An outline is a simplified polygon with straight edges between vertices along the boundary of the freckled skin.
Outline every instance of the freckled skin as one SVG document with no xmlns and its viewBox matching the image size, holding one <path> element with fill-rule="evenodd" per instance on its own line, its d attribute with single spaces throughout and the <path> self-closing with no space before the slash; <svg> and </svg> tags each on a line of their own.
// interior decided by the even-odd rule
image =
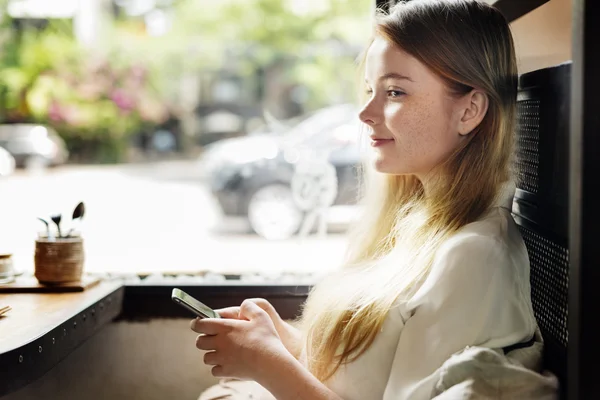
<svg viewBox="0 0 600 400">
<path fill-rule="evenodd" d="M 451 96 L 442 80 L 417 59 L 381 38 L 377 38 L 368 50 L 366 61 L 365 76 L 371 96 L 360 113 L 360 118 L 370 129 L 373 137 L 395 140 L 374 148 L 374 166 L 379 172 L 391 174 L 413 174 L 419 176 L 424 175 L 441 162 L 455 149 L 463 138 L 459 133 L 458 127 L 465 105 L 464 100 Z M 394 73 L 408 77 L 409 79 L 390 78 L 381 80 L 384 75 Z"/>
</svg>

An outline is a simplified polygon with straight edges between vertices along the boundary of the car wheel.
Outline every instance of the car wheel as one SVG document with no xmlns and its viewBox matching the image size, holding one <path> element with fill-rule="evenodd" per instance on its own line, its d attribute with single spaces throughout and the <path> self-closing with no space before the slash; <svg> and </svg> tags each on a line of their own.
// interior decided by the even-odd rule
<svg viewBox="0 0 600 400">
<path fill-rule="evenodd" d="M 283 184 L 270 184 L 255 191 L 250 198 L 248 205 L 248 219 L 251 227 L 255 233 L 269 240 L 278 240 L 287 239 L 293 236 L 299 230 L 303 220 L 303 214 L 297 207 L 294 201 L 290 187 Z"/>
<path fill-rule="evenodd" d="M 48 161 L 45 157 L 37 155 L 31 155 L 26 158 L 24 162 L 24 168 L 27 170 L 31 170 L 35 171 L 38 170 L 42 170 L 48 167 L 49 166 L 49 162 Z"/>
</svg>

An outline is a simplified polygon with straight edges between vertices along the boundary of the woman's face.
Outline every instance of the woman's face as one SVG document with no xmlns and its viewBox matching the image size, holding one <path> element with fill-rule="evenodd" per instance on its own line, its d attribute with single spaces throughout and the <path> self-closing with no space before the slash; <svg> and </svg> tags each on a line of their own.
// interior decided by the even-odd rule
<svg viewBox="0 0 600 400">
<path fill-rule="evenodd" d="M 369 98 L 359 115 L 361 121 L 369 127 L 370 144 L 375 153 L 374 166 L 379 172 L 391 174 L 412 174 L 422 179 L 431 169 L 441 162 L 457 148 L 462 138 L 461 131 L 469 96 L 459 97 L 450 95 L 442 80 L 418 60 L 382 38 L 377 38 L 369 48 L 366 59 L 365 78 Z"/>
</svg>

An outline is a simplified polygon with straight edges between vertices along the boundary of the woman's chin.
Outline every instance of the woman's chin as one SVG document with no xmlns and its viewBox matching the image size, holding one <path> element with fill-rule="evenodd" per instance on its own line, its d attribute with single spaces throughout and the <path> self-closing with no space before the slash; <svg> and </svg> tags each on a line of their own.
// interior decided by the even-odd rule
<svg viewBox="0 0 600 400">
<path fill-rule="evenodd" d="M 397 169 L 383 158 L 381 157 L 375 157 L 372 161 L 372 165 L 374 169 L 378 172 L 386 174 L 398 174 Z"/>
<path fill-rule="evenodd" d="M 398 164 L 397 160 L 391 162 L 388 158 L 387 161 L 385 158 L 375 157 L 371 163 L 374 169 L 378 172 L 383 174 L 396 175 L 413 175 L 415 174 L 412 168 L 408 168 L 407 166 L 399 165 Z"/>
</svg>

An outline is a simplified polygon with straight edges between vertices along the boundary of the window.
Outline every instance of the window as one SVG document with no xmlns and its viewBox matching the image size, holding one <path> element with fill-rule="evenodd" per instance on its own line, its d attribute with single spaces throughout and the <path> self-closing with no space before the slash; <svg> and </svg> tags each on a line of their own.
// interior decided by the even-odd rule
<svg viewBox="0 0 600 400">
<path fill-rule="evenodd" d="M 0 252 L 13 253 L 16 270 L 32 271 L 35 238 L 57 229 L 50 216 L 61 215 L 62 233 L 72 230 L 85 240 L 85 271 L 148 274 L 160 272 L 219 273 L 312 273 L 335 266 L 343 256 L 346 230 L 355 213 L 356 168 L 361 152 L 340 150 L 358 141 L 348 138 L 356 116 L 356 60 L 368 40 L 373 3 L 369 0 L 154 0 L 72 1 L 38 2 L 9 0 L 0 25 L 0 145 L 8 151 L 18 168 L 0 177 Z M 300 236 L 308 209 L 301 208 L 291 185 L 298 163 L 312 154 L 323 153 L 336 170 L 336 197 L 328 212 L 328 234 L 322 238 L 314 229 Z M 84 218 L 71 221 L 72 210 L 79 201 L 86 203 Z M 37 217 L 49 221 L 48 229 Z"/>
</svg>

